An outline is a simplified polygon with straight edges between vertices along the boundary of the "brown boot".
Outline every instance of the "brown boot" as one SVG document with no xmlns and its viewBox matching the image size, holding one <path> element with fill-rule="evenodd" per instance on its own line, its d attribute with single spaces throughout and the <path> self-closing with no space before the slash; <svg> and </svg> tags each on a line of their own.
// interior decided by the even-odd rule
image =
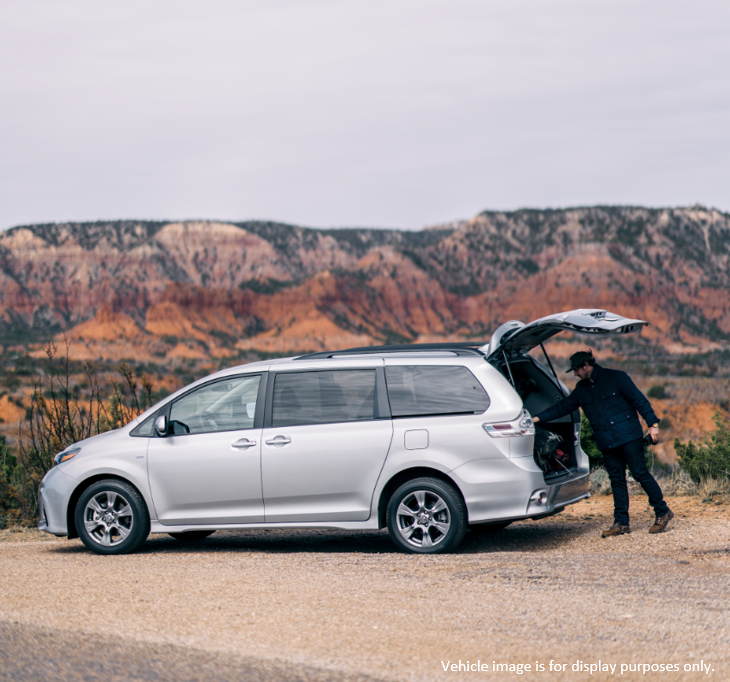
<svg viewBox="0 0 730 682">
<path fill-rule="evenodd" d="M 629 525 L 623 525 L 618 523 L 614 523 L 612 527 L 602 532 L 601 537 L 604 538 L 623 534 L 627 534 L 631 532 Z"/>
<path fill-rule="evenodd" d="M 649 529 L 649 533 L 655 534 L 658 533 L 663 532 L 666 528 L 670 520 L 671 520 L 675 517 L 673 513 L 670 509 L 667 513 L 661 516 L 657 515 L 654 524 Z"/>
</svg>

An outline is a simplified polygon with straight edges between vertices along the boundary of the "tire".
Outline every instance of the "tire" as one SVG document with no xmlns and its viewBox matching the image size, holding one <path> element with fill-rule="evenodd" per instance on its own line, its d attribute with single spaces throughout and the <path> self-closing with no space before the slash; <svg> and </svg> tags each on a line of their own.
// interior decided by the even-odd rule
<svg viewBox="0 0 730 682">
<path fill-rule="evenodd" d="M 106 555 L 124 554 L 135 551 L 144 543 L 150 532 L 150 517 L 145 502 L 137 490 L 129 484 L 120 480 L 108 479 L 93 484 L 83 492 L 77 503 L 75 511 L 75 525 L 80 538 L 86 547 L 96 553 Z"/>
<path fill-rule="evenodd" d="M 190 531 L 178 533 L 169 533 L 170 536 L 181 542 L 197 542 L 206 538 L 215 532 L 214 530 L 199 530 L 195 531 Z"/>
<path fill-rule="evenodd" d="M 469 530 L 479 534 L 491 534 L 499 532 L 508 526 L 513 522 L 508 521 L 507 522 L 491 523 L 480 524 L 470 525 Z"/>
<path fill-rule="evenodd" d="M 391 497 L 387 511 L 387 524 L 390 537 L 399 548 L 411 553 L 432 554 L 453 551 L 462 541 L 467 530 L 467 511 L 461 496 L 454 487 L 436 478 L 425 477 L 413 479 L 401 485 Z"/>
</svg>

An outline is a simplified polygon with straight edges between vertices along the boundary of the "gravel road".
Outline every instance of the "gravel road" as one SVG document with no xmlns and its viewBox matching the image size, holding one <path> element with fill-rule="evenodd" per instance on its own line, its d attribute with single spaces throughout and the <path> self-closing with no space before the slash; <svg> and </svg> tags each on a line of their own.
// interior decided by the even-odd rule
<svg viewBox="0 0 730 682">
<path fill-rule="evenodd" d="M 152 536 L 138 554 L 104 558 L 88 552 L 78 540 L 56 539 L 36 531 L 0 533 L 0 679 L 27 680 L 280 680 L 443 680 L 476 679 L 499 680 L 730 680 L 730 506 L 702 504 L 696 497 L 668 500 L 678 516 L 665 534 L 650 536 L 646 531 L 653 518 L 644 497 L 632 498 L 632 535 L 603 540 L 597 534 L 611 519 L 611 498 L 596 498 L 581 503 L 550 519 L 517 523 L 489 538 L 470 533 L 457 554 L 425 557 L 397 553 L 384 532 L 296 531 L 219 532 L 196 546 L 187 546 L 165 536 Z M 679 664 L 679 672 L 573 672 L 574 663 L 595 664 Z M 490 669 L 482 672 L 444 672 L 444 665 L 479 661 Z M 531 664 L 531 672 L 492 671 L 493 664 Z M 703 663 L 710 672 L 684 672 L 683 666 Z M 549 661 L 567 665 L 564 672 L 549 671 Z M 534 673 L 536 660 L 547 670 Z"/>
<path fill-rule="evenodd" d="M 237 682 L 378 682 L 373 677 L 320 669 L 310 666 L 297 666 L 225 652 L 210 652 L 192 647 L 138 642 L 132 639 L 102 633 L 82 636 L 77 632 L 0 622 L 0 680 L 14 682 L 101 680 L 105 682 L 196 682 L 200 680 Z"/>
</svg>

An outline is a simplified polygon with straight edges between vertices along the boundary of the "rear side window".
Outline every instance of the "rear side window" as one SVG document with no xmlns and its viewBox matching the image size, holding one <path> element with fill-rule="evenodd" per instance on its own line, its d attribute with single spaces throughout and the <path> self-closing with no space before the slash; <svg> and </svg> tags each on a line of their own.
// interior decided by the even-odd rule
<svg viewBox="0 0 730 682">
<path fill-rule="evenodd" d="M 375 396 L 376 374 L 374 370 L 346 370 L 344 371 L 322 371 L 287 373 L 281 373 L 276 376 L 274 385 L 272 415 L 272 427 L 371 420 L 375 417 Z"/>
<path fill-rule="evenodd" d="M 392 416 L 397 417 L 482 413 L 489 407 L 490 401 L 487 393 L 471 372 L 464 366 L 394 366 L 385 368 L 387 386 Z"/>
</svg>

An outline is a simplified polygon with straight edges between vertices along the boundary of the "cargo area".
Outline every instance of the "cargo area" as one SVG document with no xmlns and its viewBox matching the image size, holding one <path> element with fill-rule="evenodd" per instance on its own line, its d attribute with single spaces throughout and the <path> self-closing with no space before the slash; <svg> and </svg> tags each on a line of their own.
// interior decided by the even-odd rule
<svg viewBox="0 0 730 682">
<path fill-rule="evenodd" d="M 541 423 L 536 426 L 536 436 L 535 461 L 542 470 L 547 480 L 570 474 L 576 470 L 577 464 L 575 449 L 575 425 L 580 423 L 580 411 L 576 411 L 550 423 Z M 528 357 L 509 359 L 509 369 L 503 360 L 499 368 L 507 379 L 514 382 L 515 389 L 523 401 L 524 407 L 531 415 L 535 415 L 563 399 L 563 395 L 554 378 L 539 367 Z M 548 450 L 555 448 L 545 455 L 539 452 L 540 446 Z M 560 440 L 550 439 L 547 434 L 556 434 Z"/>
</svg>

